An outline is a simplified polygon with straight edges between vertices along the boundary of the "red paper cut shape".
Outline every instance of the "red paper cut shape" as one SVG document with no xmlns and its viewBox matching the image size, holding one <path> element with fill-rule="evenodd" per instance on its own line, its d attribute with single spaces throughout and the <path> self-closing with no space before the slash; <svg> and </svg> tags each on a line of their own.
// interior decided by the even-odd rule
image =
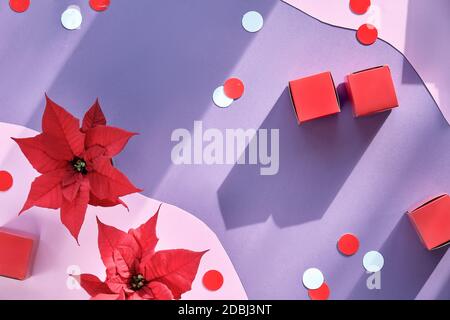
<svg viewBox="0 0 450 320">
<path fill-rule="evenodd" d="M 20 280 L 26 279 L 30 272 L 32 263 L 34 246 L 34 239 L 31 237 L 23 235 L 4 229 L 0 229 L 0 275 Z"/>
<path fill-rule="evenodd" d="M 46 96 L 46 106 L 42 121 L 43 133 L 31 138 L 13 138 L 17 143 L 31 164 L 41 175 L 34 180 L 27 199 L 20 213 L 24 212 L 34 206 L 53 209 L 61 209 L 61 220 L 78 243 L 78 236 L 84 220 L 88 204 L 95 206 L 113 206 L 124 203 L 118 198 L 129 194 L 141 191 L 130 182 L 127 177 L 112 165 L 112 157 L 120 153 L 134 133 L 106 125 L 106 120 L 97 101 L 85 115 L 81 131 L 79 125 L 79 120 Z"/>
<path fill-rule="evenodd" d="M 308 290 L 308 294 L 311 300 L 328 300 L 330 294 L 330 290 L 327 284 L 324 282 L 320 288 L 313 290 Z"/>
<path fill-rule="evenodd" d="M 357 31 L 356 36 L 359 42 L 364 45 L 371 45 L 376 42 L 376 41 L 378 37 L 378 31 L 376 27 L 370 24 L 364 24 L 359 27 Z"/>
<path fill-rule="evenodd" d="M 104 11 L 108 8 L 110 4 L 110 0 L 90 0 L 89 2 L 92 9 L 96 11 Z"/>
<path fill-rule="evenodd" d="M 87 274 L 80 275 L 80 284 L 93 299 L 136 300 L 165 300 L 180 299 L 182 294 L 191 290 L 191 285 L 196 276 L 201 258 L 208 251 L 198 252 L 183 249 L 167 250 L 155 252 L 155 248 L 159 239 L 156 234 L 156 226 L 160 207 L 157 212 L 145 223 L 136 229 L 131 229 L 126 233 L 111 226 L 105 225 L 97 219 L 99 232 L 98 244 L 102 260 L 106 268 L 106 280 L 103 282 L 93 275 Z"/>
<path fill-rule="evenodd" d="M 225 94 L 227 97 L 235 100 L 241 98 L 244 92 L 244 85 L 242 81 L 240 79 L 236 78 L 229 78 L 224 84 L 224 90 Z"/>
<path fill-rule="evenodd" d="M 295 80 L 289 82 L 289 87 L 295 113 L 299 124 L 314 119 L 338 113 L 340 112 L 339 100 L 332 77 L 330 72 L 326 72 Z"/>
<path fill-rule="evenodd" d="M 371 4 L 371 1 L 369 0 L 350 0 L 350 8 L 353 13 L 360 15 L 365 14 L 369 8 Z"/>
<path fill-rule="evenodd" d="M 24 12 L 29 8 L 30 4 L 30 0 L 11 0 L 9 1 L 10 7 L 11 9 L 16 12 L 20 13 Z"/>
<path fill-rule="evenodd" d="M 13 178 L 11 174 L 9 172 L 5 171 L 0 171 L 0 191 L 2 192 L 7 191 L 12 187 L 13 183 Z"/>
<path fill-rule="evenodd" d="M 343 235 L 342 235 L 338 242 L 338 248 L 341 253 L 347 256 L 349 256 L 353 255 L 358 251 L 359 247 L 359 241 L 358 239 L 355 235 L 348 233 Z"/>
<path fill-rule="evenodd" d="M 399 106 L 394 85 L 389 67 L 387 66 L 381 66 L 356 72 L 347 76 L 346 87 L 353 105 L 353 112 L 355 117 L 370 115 L 372 114 L 389 110 Z"/>
<path fill-rule="evenodd" d="M 211 291 L 216 291 L 220 289 L 222 287 L 224 280 L 223 276 L 219 271 L 215 270 L 208 270 L 203 276 L 202 282 L 206 289 L 210 290 Z"/>
<path fill-rule="evenodd" d="M 433 198 L 426 202 L 415 208 L 408 211 L 408 215 L 418 234 L 422 242 L 428 250 L 433 250 L 444 246 L 450 244 L 450 196 L 446 194 Z"/>
</svg>

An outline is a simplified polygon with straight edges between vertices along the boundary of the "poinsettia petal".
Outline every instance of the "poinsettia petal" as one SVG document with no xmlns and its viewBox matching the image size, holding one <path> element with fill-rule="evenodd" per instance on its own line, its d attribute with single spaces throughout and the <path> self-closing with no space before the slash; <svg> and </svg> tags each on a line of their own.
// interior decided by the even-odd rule
<svg viewBox="0 0 450 320">
<path fill-rule="evenodd" d="M 150 256 L 154 254 L 154 251 L 159 239 L 156 234 L 156 226 L 159 212 L 161 205 L 158 208 L 158 209 L 154 215 L 145 223 L 140 226 L 136 229 L 130 229 L 129 234 L 133 235 L 141 248 L 142 255 L 142 259 L 145 260 L 147 256 Z"/>
<path fill-rule="evenodd" d="M 144 299 L 149 300 L 171 300 L 174 298 L 172 293 L 170 289 L 164 284 L 160 282 L 156 281 L 152 281 L 140 290 L 138 292 L 140 296 Z"/>
<path fill-rule="evenodd" d="M 132 292 L 134 293 L 129 294 L 127 298 L 127 300 L 147 300 L 145 299 L 137 292 Z"/>
<path fill-rule="evenodd" d="M 124 300 L 124 295 L 120 293 L 116 293 L 114 294 L 99 294 L 95 296 L 91 297 L 90 301 L 91 300 Z"/>
<path fill-rule="evenodd" d="M 68 168 L 67 173 L 63 178 L 62 181 L 62 186 L 63 188 L 68 186 L 77 182 L 81 182 L 82 178 L 80 180 L 80 176 L 83 177 L 83 175 L 70 168 L 70 171 Z"/>
<path fill-rule="evenodd" d="M 83 119 L 82 124 L 82 132 L 86 132 L 90 129 L 100 125 L 106 125 L 106 119 L 104 114 L 97 99 L 93 105 L 91 107 L 86 113 Z"/>
<path fill-rule="evenodd" d="M 99 278 L 94 275 L 88 274 L 81 274 L 79 279 L 80 285 L 91 297 L 93 297 L 99 294 L 113 294 L 113 293 L 106 284 L 99 279 Z"/>
<path fill-rule="evenodd" d="M 71 201 L 64 199 L 63 200 L 61 208 L 61 221 L 67 228 L 71 234 L 76 240 L 78 243 L 78 236 L 84 221 L 85 216 L 88 205 L 90 188 L 89 185 L 89 180 L 85 178 L 81 183 L 77 194 L 73 200 Z"/>
<path fill-rule="evenodd" d="M 95 161 L 94 171 L 89 172 L 88 176 L 90 180 L 92 193 L 99 199 L 106 199 L 113 200 L 125 195 L 142 191 L 137 188 L 130 182 L 126 176 L 117 169 L 112 166 L 109 158 L 100 158 Z"/>
<path fill-rule="evenodd" d="M 52 209 L 56 209 L 61 207 L 62 203 L 62 193 L 61 182 L 63 178 L 67 173 L 67 169 L 59 169 L 42 175 L 36 178 L 31 185 L 31 188 L 26 201 L 22 209 L 19 214 L 29 209 L 34 206 Z"/>
<path fill-rule="evenodd" d="M 126 300 L 126 295 L 124 290 L 121 290 L 119 294 L 119 298 L 118 296 L 117 300 Z"/>
<path fill-rule="evenodd" d="M 86 138 L 85 142 L 86 148 L 89 148 L 97 145 L 106 148 L 108 157 L 112 157 L 116 155 L 121 152 L 132 136 L 136 135 L 136 133 L 132 133 L 122 129 L 114 127 L 108 126 L 98 126 L 90 129 L 86 132 Z"/>
<path fill-rule="evenodd" d="M 18 145 L 25 156 L 33 167 L 40 173 L 47 173 L 54 170 L 66 167 L 68 162 L 56 158 L 52 158 L 47 152 L 42 140 L 42 134 L 38 135 L 38 136 L 30 138 L 12 138 Z"/>
<path fill-rule="evenodd" d="M 70 202 L 74 200 L 78 193 L 82 183 L 83 179 L 83 175 L 80 173 L 75 173 L 75 174 L 70 177 L 72 178 L 68 178 L 62 181 L 62 190 L 64 199 L 65 199 Z M 71 179 L 72 183 L 68 183 Z"/>
<path fill-rule="evenodd" d="M 107 278 L 105 282 L 109 289 L 114 292 L 116 293 L 120 293 L 124 291 L 129 293 L 133 293 L 134 291 L 129 288 L 129 279 L 125 279 L 121 277 L 118 274 Z"/>
<path fill-rule="evenodd" d="M 42 121 L 42 128 L 44 133 L 54 137 L 63 138 L 75 156 L 78 156 L 82 154 L 84 150 L 84 134 L 80 131 L 79 120 L 72 115 L 63 108 L 51 100 L 50 100 L 46 94 L 46 105 Z"/>
<path fill-rule="evenodd" d="M 117 248 L 122 247 L 129 247 L 132 251 L 137 259 L 140 255 L 140 249 L 134 238 L 130 236 L 126 233 L 116 228 L 102 223 L 97 216 L 98 230 L 98 245 L 102 260 L 104 264 L 107 269 L 107 274 L 109 278 L 117 274 L 117 268 L 114 257 L 114 252 Z"/>
<path fill-rule="evenodd" d="M 91 191 L 89 204 L 93 206 L 110 207 L 117 206 L 115 205 L 120 205 L 124 206 L 128 211 L 129 209 L 125 202 L 118 198 L 114 199 L 98 199 Z"/>
<path fill-rule="evenodd" d="M 74 155 L 70 147 L 65 140 L 64 137 L 59 137 L 53 136 L 42 132 L 39 136 L 46 153 L 51 157 L 55 159 L 70 161 L 74 159 Z"/>
<path fill-rule="evenodd" d="M 92 167 L 95 160 L 99 158 L 100 157 L 106 157 L 107 150 L 103 147 L 97 145 L 86 149 L 86 150 L 83 155 L 83 159 L 87 162 L 88 166 Z M 90 167 L 89 170 L 91 169 Z"/>
<path fill-rule="evenodd" d="M 135 249 L 128 246 L 121 245 L 114 249 L 113 253 L 113 257 L 117 272 L 121 277 L 127 279 L 134 275 L 136 268 L 138 265 L 137 261 L 138 257 L 136 253 Z"/>
<path fill-rule="evenodd" d="M 127 235 L 126 233 L 116 228 L 102 223 L 97 216 L 98 232 L 98 245 L 102 260 L 104 264 L 107 269 L 107 274 L 116 274 L 116 268 L 113 256 L 114 249 Z"/>
<path fill-rule="evenodd" d="M 152 257 L 152 259 L 147 262 L 144 267 L 145 272 L 144 277 L 150 281 L 157 281 L 163 283 L 169 288 L 173 295 L 174 299 L 180 299 L 182 294 L 190 290 L 192 283 L 196 276 L 201 258 L 208 251 L 198 252 L 182 249 L 177 249 L 173 250 L 165 250 L 156 252 Z"/>
</svg>

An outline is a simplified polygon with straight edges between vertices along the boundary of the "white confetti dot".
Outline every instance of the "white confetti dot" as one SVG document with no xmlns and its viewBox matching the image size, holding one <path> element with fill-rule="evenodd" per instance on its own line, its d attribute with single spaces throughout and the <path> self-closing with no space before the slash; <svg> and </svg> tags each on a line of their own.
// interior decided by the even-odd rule
<svg viewBox="0 0 450 320">
<path fill-rule="evenodd" d="M 61 18 L 61 22 L 65 29 L 72 30 L 79 29 L 83 20 L 81 12 L 79 7 L 77 6 L 71 5 L 73 6 L 70 6 L 62 13 Z"/>
<path fill-rule="evenodd" d="M 215 105 L 221 108 L 226 108 L 230 106 L 234 100 L 226 96 L 225 92 L 224 91 L 224 87 L 222 86 L 220 86 L 214 90 L 213 97 L 213 101 Z"/>
<path fill-rule="evenodd" d="M 304 272 L 302 280 L 305 287 L 311 290 L 314 290 L 320 288 L 324 282 L 324 277 L 322 273 L 319 269 L 315 268 L 309 268 Z"/>
<path fill-rule="evenodd" d="M 259 31 L 263 27 L 264 21 L 262 15 L 258 12 L 254 11 L 250 11 L 246 13 L 245 13 L 242 19 L 242 25 L 246 31 L 251 32 L 255 32 Z"/>
<path fill-rule="evenodd" d="M 379 252 L 375 251 L 369 251 L 364 255 L 363 260 L 363 265 L 366 270 L 373 273 L 380 271 L 383 268 L 384 264 L 384 257 Z"/>
</svg>

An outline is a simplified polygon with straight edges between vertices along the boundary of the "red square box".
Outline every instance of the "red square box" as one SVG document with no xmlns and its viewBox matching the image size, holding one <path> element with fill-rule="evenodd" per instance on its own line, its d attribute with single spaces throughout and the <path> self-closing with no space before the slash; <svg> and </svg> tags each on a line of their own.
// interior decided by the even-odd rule
<svg viewBox="0 0 450 320">
<path fill-rule="evenodd" d="M 289 82 L 289 88 L 292 101 L 297 118 L 299 124 L 310 120 L 338 113 L 340 112 L 339 101 L 332 76 L 330 72 L 322 73 L 295 80 Z"/>
<path fill-rule="evenodd" d="M 353 104 L 353 112 L 356 117 L 368 115 L 392 109 L 399 106 L 394 85 L 389 67 L 385 65 L 356 72 L 347 76 L 346 83 L 346 87 Z"/>
<path fill-rule="evenodd" d="M 31 237 L 20 234 L 4 229 L 0 229 L 0 276 L 8 277 L 20 280 L 24 280 L 29 275 L 32 263 L 33 253 L 35 246 L 35 240 Z"/>
<path fill-rule="evenodd" d="M 450 195 L 444 194 L 433 198 L 413 209 L 408 211 L 408 215 L 418 234 L 425 247 L 429 250 L 437 249 L 450 243 Z"/>
</svg>

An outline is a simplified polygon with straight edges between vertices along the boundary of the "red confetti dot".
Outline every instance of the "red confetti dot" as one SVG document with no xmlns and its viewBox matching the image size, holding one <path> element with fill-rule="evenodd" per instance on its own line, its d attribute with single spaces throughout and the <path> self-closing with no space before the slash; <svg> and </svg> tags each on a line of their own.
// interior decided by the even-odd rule
<svg viewBox="0 0 450 320">
<path fill-rule="evenodd" d="M 359 241 L 358 239 L 355 235 L 348 233 L 343 235 L 342 235 L 338 242 L 338 249 L 341 253 L 345 255 L 350 256 L 354 254 L 358 251 L 359 247 Z"/>
<path fill-rule="evenodd" d="M 229 78 L 224 84 L 224 91 L 226 96 L 232 99 L 238 99 L 243 95 L 244 91 L 244 85 L 242 81 L 240 79 L 236 78 Z"/>
<path fill-rule="evenodd" d="M 374 43 L 377 40 L 378 34 L 376 27 L 370 24 L 362 24 L 364 25 L 360 26 L 358 30 L 356 35 L 359 42 L 364 45 L 370 45 Z"/>
<path fill-rule="evenodd" d="M 0 171 L 0 191 L 6 191 L 10 189 L 12 187 L 13 183 L 13 178 L 9 172 L 5 171 Z"/>
<path fill-rule="evenodd" d="M 110 0 L 90 0 L 90 5 L 93 10 L 100 11 L 104 11 L 108 8 L 110 4 Z"/>
<path fill-rule="evenodd" d="M 371 4 L 371 1 L 369 0 L 350 0 L 350 8 L 353 13 L 361 15 L 361 14 L 365 14 L 369 8 Z"/>
<path fill-rule="evenodd" d="M 327 284 L 324 282 L 320 288 L 313 290 L 308 290 L 308 294 L 311 300 L 328 300 L 330 294 L 330 290 Z"/>
<path fill-rule="evenodd" d="M 211 291 L 215 291 L 219 290 L 222 286 L 224 281 L 224 279 L 222 275 L 219 271 L 215 270 L 210 270 L 204 274 L 203 279 L 203 284 L 205 288 Z"/>
<path fill-rule="evenodd" d="M 10 7 L 11 9 L 16 12 L 20 13 L 24 12 L 29 8 L 30 4 L 30 0 L 11 0 L 9 1 Z"/>
</svg>

